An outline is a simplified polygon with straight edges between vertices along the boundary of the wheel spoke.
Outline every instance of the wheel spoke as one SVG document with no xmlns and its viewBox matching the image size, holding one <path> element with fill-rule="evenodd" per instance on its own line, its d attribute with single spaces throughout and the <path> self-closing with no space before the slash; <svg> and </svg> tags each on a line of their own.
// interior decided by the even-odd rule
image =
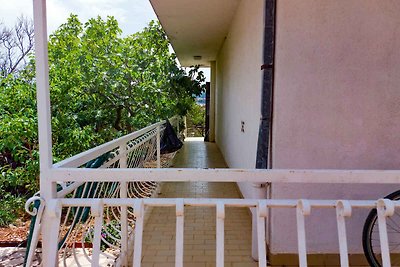
<svg viewBox="0 0 400 267">
<path fill-rule="evenodd" d="M 381 251 L 379 231 L 378 223 L 377 218 L 377 212 L 374 208 L 368 215 L 364 225 L 363 232 L 363 243 L 364 253 L 370 265 L 376 267 L 382 267 L 381 256 Z M 386 218 L 386 222 L 388 238 L 388 242 L 390 254 L 391 262 L 392 266 L 400 266 L 400 212 L 396 211 L 392 216 Z M 387 199 L 396 200 L 400 199 L 400 190 L 385 197 Z"/>
<path fill-rule="evenodd" d="M 399 232 L 399 227 L 397 223 L 396 225 L 396 222 L 391 218 L 393 217 L 386 217 L 388 218 L 387 223 L 387 225 L 388 227 L 396 232 Z M 389 224 L 388 220 L 394 224 L 394 226 L 390 224 Z M 397 226 L 397 230 L 396 228 Z"/>
</svg>

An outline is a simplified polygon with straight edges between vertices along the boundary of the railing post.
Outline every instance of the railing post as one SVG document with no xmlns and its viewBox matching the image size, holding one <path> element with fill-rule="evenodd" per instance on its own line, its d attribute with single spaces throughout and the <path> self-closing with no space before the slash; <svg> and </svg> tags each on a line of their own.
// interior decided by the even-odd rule
<svg viewBox="0 0 400 267">
<path fill-rule="evenodd" d="M 302 267 L 306 267 L 307 265 L 307 259 L 306 242 L 305 223 L 305 219 L 304 217 L 310 214 L 311 210 L 311 208 L 310 203 L 306 200 L 302 199 L 298 201 L 298 202 L 296 210 L 297 228 L 298 246 L 299 266 Z"/>
<path fill-rule="evenodd" d="M 395 207 L 392 201 L 388 199 L 379 199 L 377 202 L 378 227 L 379 231 L 380 243 L 381 247 L 382 267 L 391 267 L 390 252 L 389 247 L 388 236 L 386 222 L 386 217 L 388 217 L 393 216 L 395 209 Z"/>
<path fill-rule="evenodd" d="M 43 266 L 58 266 L 58 239 L 60 227 L 61 218 L 62 206 L 60 201 L 56 199 L 53 199 L 45 203 L 46 205 L 44 213 L 43 226 L 42 225 L 43 234 L 47 235 L 46 237 L 47 241 L 46 243 L 45 252 L 42 247 L 43 255 L 43 260 L 42 262 Z M 43 241 L 45 237 L 42 235 Z"/>
<path fill-rule="evenodd" d="M 134 203 L 134 214 L 136 218 L 135 233 L 134 245 L 133 266 L 136 267 L 141 267 L 142 249 L 143 234 L 144 224 L 144 204 L 142 199 L 136 199 Z"/>
<path fill-rule="evenodd" d="M 219 267 L 223 267 L 224 265 L 224 230 L 225 210 L 225 206 L 223 202 L 218 202 L 216 206 L 216 215 L 217 219 L 216 224 L 216 266 Z"/>
<path fill-rule="evenodd" d="M 120 168 L 127 168 L 127 145 L 125 142 L 119 145 L 119 151 L 120 155 L 119 164 Z"/>
<path fill-rule="evenodd" d="M 258 257 L 259 267 L 266 267 L 267 265 L 266 248 L 266 241 L 265 228 L 267 213 L 267 201 L 265 200 L 260 200 L 262 201 L 258 201 L 258 203 L 256 211 L 256 215 L 257 219 L 256 218 L 257 226 L 257 239 Z"/>
<path fill-rule="evenodd" d="M 161 147 L 161 143 L 160 145 L 161 139 L 161 128 L 159 124 L 157 127 L 157 168 L 161 168 L 161 151 L 160 153 Z"/>
<path fill-rule="evenodd" d="M 127 207 L 122 205 L 121 210 L 121 219 L 120 223 L 121 227 L 121 252 L 122 266 L 127 266 L 128 264 L 128 220 Z M 119 147 L 119 151 L 121 156 L 119 162 L 120 169 L 121 168 L 127 168 L 127 145 L 124 141 Z M 127 198 L 128 182 L 121 182 L 120 185 L 120 199 Z"/>
<path fill-rule="evenodd" d="M 345 222 L 345 217 L 350 217 L 352 212 L 352 209 L 350 204 L 349 201 L 342 200 L 338 200 L 336 204 L 336 212 L 338 231 L 339 248 L 340 254 L 340 266 L 347 267 L 349 266 L 348 252 L 347 241 L 346 227 Z"/>
<path fill-rule="evenodd" d="M 176 202 L 176 238 L 175 259 L 175 267 L 183 267 L 183 263 L 184 237 L 184 203 L 183 199 L 177 199 Z"/>
<path fill-rule="evenodd" d="M 97 200 L 92 204 L 91 208 L 91 212 L 93 217 L 95 217 L 94 228 L 93 250 L 92 261 L 91 266 L 96 267 L 100 266 L 100 257 L 101 247 L 100 249 L 101 243 L 101 233 L 103 222 L 103 210 L 104 206 L 102 200 Z"/>
</svg>

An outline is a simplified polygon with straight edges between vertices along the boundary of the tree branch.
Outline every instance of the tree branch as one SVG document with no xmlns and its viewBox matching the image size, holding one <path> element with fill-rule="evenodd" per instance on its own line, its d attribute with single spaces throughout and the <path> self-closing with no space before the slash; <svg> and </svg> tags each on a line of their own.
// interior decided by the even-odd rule
<svg viewBox="0 0 400 267">
<path fill-rule="evenodd" d="M 20 16 L 13 29 L 7 28 L 4 24 L 0 24 L 0 72 L 3 77 L 15 72 L 25 65 L 27 61 L 26 56 L 33 50 L 34 44 L 34 35 L 33 20 L 28 20 L 25 16 Z"/>
</svg>

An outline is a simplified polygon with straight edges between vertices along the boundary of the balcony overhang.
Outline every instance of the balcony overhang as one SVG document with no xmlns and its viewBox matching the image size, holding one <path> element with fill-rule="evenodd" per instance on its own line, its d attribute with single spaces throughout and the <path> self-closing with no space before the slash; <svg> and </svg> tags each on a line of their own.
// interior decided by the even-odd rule
<svg viewBox="0 0 400 267">
<path fill-rule="evenodd" d="M 205 66 L 210 66 L 210 62 L 216 60 L 217 55 L 228 33 L 230 25 L 235 13 L 240 0 L 193 0 L 189 1 L 185 0 L 150 0 L 151 4 L 170 40 L 180 62 L 182 66 L 200 65 Z"/>
</svg>

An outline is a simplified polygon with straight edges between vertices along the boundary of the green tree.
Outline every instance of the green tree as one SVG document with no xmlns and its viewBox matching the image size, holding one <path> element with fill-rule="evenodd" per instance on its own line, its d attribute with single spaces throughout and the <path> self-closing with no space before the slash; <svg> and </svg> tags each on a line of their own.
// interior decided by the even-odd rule
<svg viewBox="0 0 400 267">
<path fill-rule="evenodd" d="M 132 131 L 176 114 L 185 115 L 194 102 L 195 96 L 200 94 L 204 89 L 204 77 L 197 67 L 186 70 L 178 66 L 175 55 L 169 52 L 169 42 L 159 23 L 151 22 L 143 31 L 123 38 L 117 22 L 112 16 L 104 20 L 99 17 L 82 24 L 76 15 L 71 15 L 66 23 L 62 25 L 49 37 L 49 67 L 52 109 L 53 152 L 56 161 L 63 159 Z M 38 155 L 37 124 L 34 69 L 34 58 L 23 70 L 0 79 L 0 165 L 1 171 L 0 200 L 4 203 L 6 193 L 11 196 L 24 198 L 33 194 L 38 188 Z M 0 209 L 0 226 L 2 215 Z"/>
<path fill-rule="evenodd" d="M 169 42 L 159 23 L 152 22 L 141 32 L 122 38 L 116 20 L 112 17 L 91 19 L 85 24 L 80 23 L 77 16 L 72 15 L 66 24 L 62 25 L 50 38 L 49 52 L 53 110 L 53 114 L 64 114 L 55 118 L 53 122 L 61 132 L 56 134 L 57 152 L 70 155 L 75 154 L 77 148 L 81 151 L 99 143 L 142 127 L 148 124 L 177 114 L 185 115 L 192 105 L 195 96 L 200 94 L 203 90 L 204 75 L 195 67 L 190 69 L 187 75 L 185 70 L 177 65 L 175 56 L 169 52 Z M 72 135 L 81 141 L 73 147 L 73 151 L 68 150 L 73 145 L 65 140 L 73 140 Z M 75 125 L 77 131 L 71 131 L 71 125 Z"/>
<path fill-rule="evenodd" d="M 187 126 L 188 136 L 191 137 L 204 137 L 205 133 L 204 131 L 205 129 L 205 106 L 202 106 L 196 103 L 193 103 L 187 115 Z"/>
<path fill-rule="evenodd" d="M 7 224 L 22 214 L 22 209 L 25 198 L 35 192 L 38 188 L 38 150 L 37 121 L 36 102 L 32 71 L 26 69 L 18 73 L 18 77 L 11 75 L 5 78 L 0 78 L 0 181 L 0 200 L 1 204 L 0 213 L 0 226 Z"/>
</svg>

